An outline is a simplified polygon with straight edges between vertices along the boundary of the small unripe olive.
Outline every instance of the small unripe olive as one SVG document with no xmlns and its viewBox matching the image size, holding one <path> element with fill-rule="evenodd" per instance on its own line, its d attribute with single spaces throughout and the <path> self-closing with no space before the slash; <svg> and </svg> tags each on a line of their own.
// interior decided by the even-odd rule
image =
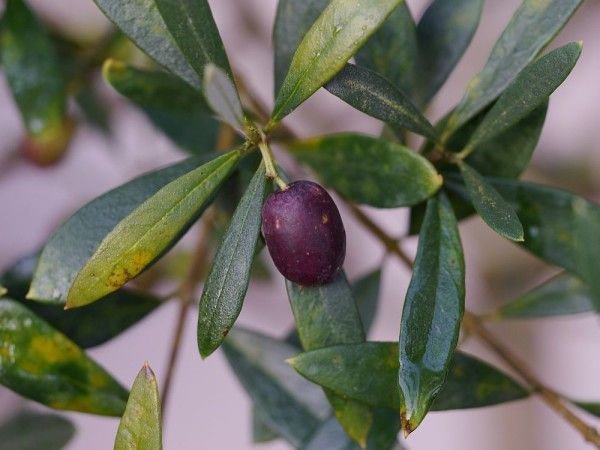
<svg viewBox="0 0 600 450">
<path fill-rule="evenodd" d="M 334 201 L 324 188 L 314 182 L 306 181 L 297 181 L 288 185 L 286 189 L 275 192 L 269 196 L 264 204 L 262 212 L 262 232 L 270 254 L 277 268 L 285 278 L 302 285 L 319 285 L 327 283 L 338 273 L 344 262 L 346 247 L 346 236 L 342 220 Z"/>
<path fill-rule="evenodd" d="M 69 145 L 76 128 L 76 122 L 67 117 L 60 125 L 48 129 L 37 135 L 30 135 L 25 138 L 21 146 L 21 150 L 22 156 L 30 162 L 40 167 L 47 167 L 56 164 L 64 155 Z"/>
</svg>

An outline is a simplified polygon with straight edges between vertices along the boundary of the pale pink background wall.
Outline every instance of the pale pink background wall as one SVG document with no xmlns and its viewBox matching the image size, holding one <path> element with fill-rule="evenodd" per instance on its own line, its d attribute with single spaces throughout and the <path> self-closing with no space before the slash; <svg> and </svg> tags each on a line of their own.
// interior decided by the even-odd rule
<svg viewBox="0 0 600 450">
<path fill-rule="evenodd" d="M 117 136 L 110 142 L 89 129 L 81 129 L 65 162 L 55 169 L 42 171 L 20 163 L 0 175 L 0 268 L 22 254 L 37 249 L 56 225 L 85 201 L 145 170 L 181 157 L 163 137 L 153 131 L 142 114 L 123 103 L 114 124 Z M 567 185 L 598 199 L 600 159 L 598 150 L 600 106 L 600 2 L 589 0 L 556 40 L 555 46 L 571 40 L 584 40 L 583 55 L 571 77 L 554 95 L 542 137 L 529 178 L 544 179 L 544 174 L 563 169 L 550 181 Z M 271 450 L 289 448 L 282 442 L 257 446 L 250 443 L 249 402 L 219 352 L 203 363 L 197 355 L 195 331 L 196 319 L 191 313 L 183 342 L 182 355 L 166 420 L 165 449 L 182 450 L 206 448 L 223 450 L 260 448 Z M 406 443 L 413 450 L 442 448 L 446 450 L 517 449 L 579 450 L 588 448 L 573 430 L 535 398 L 504 406 L 462 412 L 432 413 Z M 514 351 L 528 361 L 542 380 L 576 398 L 600 400 L 600 325 L 596 316 L 495 324 L 493 331 L 504 336 Z M 468 305 L 475 310 L 485 310 L 487 304 L 508 299 L 530 274 L 538 281 L 543 266 L 532 257 L 496 236 L 475 218 L 461 225 L 468 270 Z M 211 4 L 235 70 L 243 74 L 250 86 L 267 102 L 272 102 L 270 35 L 275 9 L 275 0 L 213 0 Z M 126 385 L 130 384 L 145 359 L 150 361 L 160 380 L 165 374 L 166 354 L 177 309 L 170 303 L 132 330 L 108 344 L 90 352 Z M 470 50 L 439 96 L 430 114 L 437 119 L 460 97 L 469 78 L 481 68 L 490 49 L 518 2 L 487 0 L 481 25 Z M 378 133 L 378 124 L 322 91 L 287 119 L 300 134 L 309 135 L 335 130 L 349 130 Z M 293 323 L 281 279 L 271 284 L 256 284 L 251 287 L 240 322 L 279 335 Z M 371 338 L 390 341 L 397 338 L 402 301 L 410 277 L 403 267 L 390 260 L 384 274 L 382 303 Z M 106 24 L 91 0 L 34 0 L 30 2 L 54 22 L 66 25 L 75 33 L 101 31 Z M 349 241 L 347 271 L 352 278 L 378 265 L 382 252 L 377 243 L 345 214 Z M 69 450 L 111 449 L 118 421 L 69 413 L 80 429 Z M 2 76 L 0 81 L 0 161 L 19 140 L 22 126 Z M 406 218 L 405 211 L 371 211 L 391 233 L 400 234 Z M 0 387 L 0 416 L 5 416 L 20 403 L 17 397 Z M 479 355 L 489 356 L 485 349 L 470 340 L 463 347 Z M 422 11 L 425 1 L 408 1 L 417 16 Z M 600 421 L 588 416 L 586 420 L 600 428 Z M 410 241 L 406 247 L 414 252 L 415 242 Z"/>
</svg>

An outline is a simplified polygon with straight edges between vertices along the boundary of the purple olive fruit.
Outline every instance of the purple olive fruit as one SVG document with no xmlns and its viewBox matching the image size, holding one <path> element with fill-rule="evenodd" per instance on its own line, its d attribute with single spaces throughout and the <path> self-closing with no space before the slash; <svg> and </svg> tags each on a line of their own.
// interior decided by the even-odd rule
<svg viewBox="0 0 600 450">
<path fill-rule="evenodd" d="M 298 181 L 290 184 L 286 189 L 275 192 L 269 196 L 264 204 L 262 212 L 262 231 L 270 254 L 278 270 L 289 280 L 302 285 L 319 285 L 327 283 L 338 273 L 344 262 L 346 247 L 346 236 L 342 220 L 334 201 L 324 188 L 317 184 L 309 181 Z"/>
</svg>

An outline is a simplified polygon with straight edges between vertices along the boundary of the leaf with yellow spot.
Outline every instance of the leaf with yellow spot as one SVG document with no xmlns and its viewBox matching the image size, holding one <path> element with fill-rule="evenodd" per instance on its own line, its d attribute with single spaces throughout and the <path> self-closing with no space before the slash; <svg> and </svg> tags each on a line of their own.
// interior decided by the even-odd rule
<svg viewBox="0 0 600 450">
<path fill-rule="evenodd" d="M 114 448 L 116 450 L 162 450 L 161 416 L 159 395 L 156 377 L 147 362 L 135 379 L 124 414 L 121 420 L 117 433 Z"/>
<path fill-rule="evenodd" d="M 158 258 L 172 246 L 193 223 L 213 199 L 221 186 L 236 166 L 240 158 L 240 152 L 236 150 L 223 155 L 172 181 L 150 197 L 115 226 L 99 245 L 95 252 L 78 273 L 68 293 L 66 307 L 82 306 L 97 300 L 118 289 L 141 272 L 152 262 Z"/>
<path fill-rule="evenodd" d="M 0 303 L 0 383 L 24 397 L 57 409 L 76 411 L 109 416 L 120 416 L 123 412 L 128 395 L 127 391 L 101 367 L 85 355 L 83 351 L 67 338 L 19 303 L 10 299 L 2 299 Z"/>
</svg>

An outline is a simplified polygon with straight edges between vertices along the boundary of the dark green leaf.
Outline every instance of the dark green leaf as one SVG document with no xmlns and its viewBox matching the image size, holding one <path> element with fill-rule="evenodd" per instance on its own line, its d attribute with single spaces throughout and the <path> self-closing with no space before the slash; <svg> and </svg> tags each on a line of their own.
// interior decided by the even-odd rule
<svg viewBox="0 0 600 450">
<path fill-rule="evenodd" d="M 288 281 L 286 284 L 288 295 L 294 316 L 299 337 L 304 349 L 309 350 L 336 345 L 364 342 L 365 338 L 364 330 L 352 292 L 343 272 L 327 285 L 311 287 L 301 286 Z M 337 419 L 349 435 L 360 444 L 366 444 L 367 437 L 373 420 L 371 411 L 362 404 L 337 397 L 325 391 L 335 411 Z"/>
<path fill-rule="evenodd" d="M 143 70 L 137 69 L 115 60 L 107 60 L 103 67 L 103 74 L 106 81 L 117 91 L 142 109 L 155 126 L 163 132 L 181 148 L 193 154 L 205 153 L 214 150 L 216 145 L 219 123 L 211 117 L 211 111 L 202 95 L 176 77 L 165 72 Z"/>
<path fill-rule="evenodd" d="M 252 421 L 252 439 L 253 443 L 264 443 L 269 442 L 279 437 L 277 433 L 272 430 L 266 423 L 266 420 L 263 413 L 261 413 L 260 409 L 254 406 L 251 411 Z"/>
<path fill-rule="evenodd" d="M 454 214 L 446 196 L 442 193 L 429 200 L 420 236 L 413 274 L 407 292 L 402 314 L 400 336 L 400 361 L 399 382 L 403 399 L 400 410 L 405 433 L 410 433 L 420 424 L 444 383 L 457 342 L 464 308 L 465 286 L 465 271 L 462 247 Z"/>
<path fill-rule="evenodd" d="M 148 173 L 112 190 L 92 201 L 79 210 L 58 229 L 47 243 L 41 254 L 27 298 L 45 302 L 65 304 L 69 290 L 78 272 L 93 254 L 106 235 L 110 233 L 118 223 L 130 214 L 137 207 L 173 180 L 195 169 L 203 162 L 215 155 L 211 154 L 200 158 L 192 158 L 172 166 Z"/>
<path fill-rule="evenodd" d="M 384 77 L 411 99 L 415 99 L 418 70 L 419 53 L 416 32 L 415 24 L 406 2 L 402 2 L 385 21 L 381 27 L 367 42 L 363 48 L 359 50 L 355 57 L 358 65 L 368 68 Z"/>
<path fill-rule="evenodd" d="M 389 14 L 400 4 L 401 0 L 372 0 L 367 3 L 358 3 L 352 0 L 332 0 L 304 36 L 294 55 L 288 72 L 277 95 L 271 121 L 275 123 L 287 115 L 333 77 L 380 26 Z"/>
<path fill-rule="evenodd" d="M 228 59 L 210 8 L 207 0 L 154 0 L 168 30 L 174 38 L 175 42 L 200 79 L 203 79 L 205 66 L 211 63 L 225 70 L 228 76 L 233 79 Z"/>
<path fill-rule="evenodd" d="M 320 388 L 300 377 L 285 361 L 297 353 L 297 349 L 281 341 L 235 327 L 229 334 L 223 345 L 226 357 L 235 374 L 261 412 L 261 417 L 269 427 L 283 437 L 295 447 L 301 447 L 330 414 L 330 408 Z"/>
<path fill-rule="evenodd" d="M 582 199 L 574 201 L 574 211 L 576 215 L 576 247 L 578 272 L 589 287 L 590 297 L 597 311 L 600 312 L 600 270 L 598 264 L 600 256 L 600 207 L 596 204 L 592 204 Z"/>
<path fill-rule="evenodd" d="M 353 201 L 383 208 L 391 208 L 414 205 L 432 196 L 442 184 L 442 178 L 428 160 L 400 145 L 368 136 L 348 133 L 309 139 L 293 143 L 290 147 L 294 156 L 301 161 L 311 166 L 325 183 Z"/>
<path fill-rule="evenodd" d="M 77 93 L 75 99 L 87 123 L 88 123 L 107 136 L 110 135 L 110 112 L 107 105 L 106 105 L 93 85 L 86 85 Z"/>
<path fill-rule="evenodd" d="M 0 383 L 27 398 L 44 404 L 52 408 L 70 410 L 110 416 L 118 416 L 122 414 L 129 393 L 101 367 L 85 355 L 74 343 L 36 316 L 29 310 L 13 300 L 5 299 L 0 301 Z"/>
<path fill-rule="evenodd" d="M 11 417 L 0 425 L 0 448 L 7 450 L 63 450 L 75 434 L 75 427 L 71 422 L 62 416 L 51 414 L 44 414 L 28 411 L 23 411 Z"/>
<path fill-rule="evenodd" d="M 582 0 L 524 0 L 499 39 L 495 45 L 485 66 L 477 76 L 472 79 L 462 100 L 452 115 L 447 128 L 447 134 L 451 133 L 492 102 L 537 55 L 564 25 L 582 2 Z"/>
<path fill-rule="evenodd" d="M 507 130 L 491 139 L 484 142 L 476 147 L 471 155 L 466 159 L 467 163 L 481 174 L 487 176 L 510 178 L 517 178 L 526 168 L 537 145 L 544 123 L 548 106 L 547 102 Z"/>
<path fill-rule="evenodd" d="M 203 91 L 208 103 L 219 119 L 230 126 L 241 134 L 244 134 L 244 122 L 242 106 L 235 86 L 222 69 L 212 64 L 208 64 L 205 68 L 205 73 L 203 83 Z"/>
<path fill-rule="evenodd" d="M 573 314 L 594 311 L 593 301 L 588 288 L 580 279 L 566 272 L 565 271 L 500 308 L 486 317 L 497 319 L 524 318 L 535 318 Z"/>
<path fill-rule="evenodd" d="M 94 0 L 97 5 L 110 20 L 142 50 L 164 67 L 197 89 L 201 90 L 201 78 L 194 70 L 174 40 L 158 10 L 156 0 L 129 0 L 125 2 L 118 0 Z"/>
<path fill-rule="evenodd" d="M 65 82 L 57 52 L 51 39 L 42 25 L 27 7 L 23 0 L 12 0 L 7 3 L 0 32 L 0 54 L 4 72 L 23 119 L 25 126 L 29 134 L 42 141 L 52 140 L 57 134 L 61 134 L 64 124 L 66 108 L 66 93 Z"/>
<path fill-rule="evenodd" d="M 421 104 L 427 104 L 444 83 L 466 50 L 478 26 L 484 0 L 434 0 L 424 14 L 418 24 L 416 32 L 419 49 L 420 70 L 417 86 Z"/>
<path fill-rule="evenodd" d="M 330 0 L 306 0 L 302 1 L 294 0 L 279 0 L 273 33 L 275 89 L 275 95 L 280 89 L 281 85 L 288 70 L 294 54 L 301 40 L 304 35 L 326 7 Z"/>
<path fill-rule="evenodd" d="M 162 450 L 161 411 L 157 380 L 152 370 L 146 363 L 137 376 L 132 387 L 125 411 L 121 419 L 117 433 L 114 448 L 116 450 Z"/>
<path fill-rule="evenodd" d="M 198 330 L 198 345 L 201 356 L 205 358 L 217 349 L 235 322 L 241 310 L 250 279 L 251 269 L 260 232 L 262 207 L 267 191 L 267 182 L 263 163 L 257 170 L 238 206 L 232 218 L 226 233 L 214 259 L 213 265 L 205 283 L 199 307 Z"/>
<path fill-rule="evenodd" d="M 522 245 L 528 250 L 543 259 L 581 276 L 584 281 L 597 280 L 600 276 L 600 266 L 596 263 L 582 267 L 581 251 L 589 252 L 587 259 L 596 262 L 600 259 L 600 246 L 595 245 L 591 242 L 579 243 L 578 224 L 585 221 L 592 231 L 600 229 L 600 206 L 585 200 L 570 193 L 558 189 L 530 183 L 526 183 L 507 180 L 493 180 L 492 183 L 504 198 L 513 204 L 525 230 L 525 240 Z"/>
<path fill-rule="evenodd" d="M 357 109 L 373 117 L 385 122 L 394 129 L 406 129 L 422 135 L 432 139 L 436 139 L 436 132 L 428 121 L 403 93 L 396 88 L 388 81 L 369 69 L 348 64 L 324 87 L 330 92 Z"/>
<path fill-rule="evenodd" d="M 97 300 L 118 289 L 140 273 L 172 246 L 193 223 L 210 203 L 223 183 L 234 169 L 240 158 L 240 150 L 233 150 L 172 181 L 146 200 L 115 226 L 104 238 L 93 254 L 78 272 L 68 293 L 66 307 L 82 306 Z"/>
<path fill-rule="evenodd" d="M 510 128 L 537 108 L 546 103 L 548 98 L 557 87 L 564 81 L 575 65 L 581 53 L 582 43 L 571 43 L 550 52 L 527 66 L 523 70 L 506 89 L 495 103 L 471 137 L 464 151 L 472 150 L 479 144 L 494 137 Z"/>
<path fill-rule="evenodd" d="M 596 402 L 573 402 L 575 405 L 593 415 L 597 417 L 600 417 L 600 403 Z"/>
<path fill-rule="evenodd" d="M 304 353 L 290 360 L 290 364 L 302 375 L 314 382 L 335 392 L 339 395 L 355 399 L 375 407 L 383 407 L 397 410 L 402 406 L 400 393 L 397 388 L 399 363 L 398 347 L 397 343 L 367 342 L 362 344 L 335 346 Z M 473 357 L 457 352 L 453 357 L 445 383 L 433 404 L 432 410 L 444 410 L 482 407 L 524 398 L 528 396 L 528 392 L 503 373 Z"/>
<path fill-rule="evenodd" d="M 479 174 L 473 169 L 465 163 L 461 162 L 458 164 L 462 174 L 468 193 L 475 208 L 484 221 L 495 231 L 502 236 L 514 241 L 523 241 L 524 237 L 524 233 L 523 228 L 515 211 L 509 203 L 505 201 L 499 193 Z"/>
<path fill-rule="evenodd" d="M 381 279 L 381 270 L 378 269 L 365 275 L 353 283 L 351 287 L 359 312 L 360 317 L 364 328 L 367 334 L 373 323 L 377 310 Z"/>
<path fill-rule="evenodd" d="M 42 304 L 26 300 L 25 295 L 31 283 L 31 279 L 38 259 L 38 255 L 32 255 L 21 259 L 0 276 L 0 280 L 6 285 L 9 290 L 10 297 L 18 301 L 82 348 L 90 348 L 104 343 L 117 336 L 141 320 L 161 305 L 160 301 L 150 295 L 128 289 L 123 289 L 109 295 L 102 301 L 86 307 L 72 310 L 64 310 L 61 304 Z M 104 326 L 97 326 L 100 322 Z"/>
</svg>

